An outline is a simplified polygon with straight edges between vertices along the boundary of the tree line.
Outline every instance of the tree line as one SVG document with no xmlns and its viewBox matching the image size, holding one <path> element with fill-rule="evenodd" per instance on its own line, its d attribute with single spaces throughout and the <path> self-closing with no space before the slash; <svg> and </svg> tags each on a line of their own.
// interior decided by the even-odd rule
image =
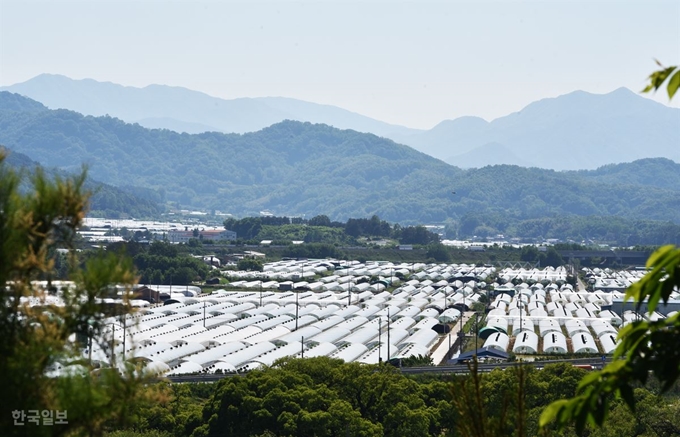
<svg viewBox="0 0 680 437">
<path fill-rule="evenodd" d="M 277 217 L 273 216 L 253 217 L 246 217 L 241 219 L 229 218 L 223 222 L 225 228 L 236 232 L 239 239 L 248 240 L 256 240 L 268 239 L 286 242 L 301 240 L 307 242 L 316 242 L 346 244 L 357 244 L 359 239 L 363 237 L 373 237 L 393 239 L 403 244 L 415 244 L 426 245 L 440 242 L 440 236 L 421 225 L 415 226 L 402 226 L 398 224 L 392 225 L 375 214 L 370 218 L 350 218 L 346 222 L 332 221 L 325 215 L 319 215 L 308 219 L 297 217 Z"/>
<path fill-rule="evenodd" d="M 320 357 L 301 359 L 286 358 L 278 361 L 272 366 L 249 372 L 241 377 L 228 377 L 215 384 L 189 384 L 159 385 L 149 389 L 164 393 L 165 400 L 140 410 L 134 422 L 126 427 L 110 428 L 110 437 L 214 437 L 227 435 L 236 437 L 311 436 L 419 437 L 500 436 L 521 437 L 539 435 L 539 417 L 550 402 L 573 396 L 587 371 L 565 363 L 548 364 L 541 371 L 528 366 L 465 376 L 447 376 L 433 375 L 407 376 L 391 364 L 367 365 Z M 680 431 L 680 418 L 675 412 L 680 406 L 680 397 L 677 388 L 664 395 L 658 394 L 658 386 L 653 385 L 635 390 L 639 408 L 638 414 L 632 414 L 621 400 L 611 404 L 610 418 L 603 428 L 587 427 L 587 436 L 598 437 L 631 435 L 664 436 Z M 573 437 L 578 435 L 572 425 L 561 430 L 545 429 L 546 435 Z"/>
</svg>

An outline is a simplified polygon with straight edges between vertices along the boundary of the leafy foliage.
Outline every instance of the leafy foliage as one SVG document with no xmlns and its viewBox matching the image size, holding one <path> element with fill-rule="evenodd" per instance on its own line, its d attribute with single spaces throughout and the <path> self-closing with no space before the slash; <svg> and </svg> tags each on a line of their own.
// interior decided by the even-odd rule
<svg viewBox="0 0 680 437">
<path fill-rule="evenodd" d="M 263 265 L 261 261 L 256 259 L 250 258 L 245 258 L 238 261 L 237 266 L 237 270 L 252 271 L 263 271 Z"/>
<path fill-rule="evenodd" d="M 649 83 L 642 92 L 649 92 L 653 90 L 657 90 L 662 87 L 664 83 L 667 83 L 667 92 L 670 100 L 672 99 L 680 86 L 680 68 L 676 66 L 664 67 L 659 61 L 655 61 L 661 69 L 654 72 L 649 76 Z"/>
<path fill-rule="evenodd" d="M 652 375 L 660 382 L 662 393 L 671 389 L 680 375 L 680 352 L 677 347 L 680 341 L 680 316 L 676 314 L 670 317 L 656 321 L 644 320 L 634 322 L 621 329 L 618 337 L 620 341 L 614 354 L 615 360 L 600 371 L 591 373 L 580 383 L 577 396 L 568 400 L 561 400 L 552 404 L 546 409 L 541 418 L 541 425 L 546 426 L 555 419 L 560 426 L 575 420 L 577 432 L 581 432 L 587 424 L 602 425 L 606 419 L 613 394 L 619 397 L 634 411 L 636 403 L 634 393 L 635 383 L 646 384 Z M 637 303 L 638 311 L 645 311 L 650 314 L 657 310 L 660 302 L 667 303 L 672 291 L 680 288 L 680 248 L 673 246 L 664 246 L 658 250 L 649 258 L 647 265 L 649 272 L 639 281 L 630 286 L 626 292 L 626 299 L 632 299 Z"/>
<path fill-rule="evenodd" d="M 24 427 L 14 425 L 11 412 L 25 410 L 68 410 L 68 425 L 60 425 L 59 432 L 99 434 L 110 420 L 126 423 L 140 403 L 139 390 L 143 382 L 132 365 L 121 364 L 120 372 L 101 369 L 98 375 L 93 375 L 92 363 L 82 362 L 81 344 L 78 340 L 102 333 L 105 317 L 129 311 L 126 303 L 113 307 L 104 303 L 104 298 L 110 297 L 113 284 L 128 289 L 135 281 L 130 260 L 112 254 L 96 253 L 82 264 L 74 247 L 75 230 L 81 225 L 87 206 L 88 194 L 84 188 L 86 175 L 50 178 L 40 169 L 33 170 L 26 191 L 19 189 L 25 177 L 4 164 L 4 154 L 0 152 L 0 282 L 6 289 L 0 296 L 0 388 L 4 395 L 0 401 L 0 432 L 3 436 L 26 435 Z M 68 256 L 69 278 L 74 281 L 72 287 L 52 288 L 50 280 L 56 275 L 54 255 L 56 247 L 71 249 Z M 59 292 L 65 305 L 50 304 L 47 298 L 49 292 Z M 32 435 L 52 435 L 52 427 L 38 426 L 31 430 Z M 71 373 L 58 377 L 50 377 L 50 371 L 59 367 L 71 369 Z M 47 287 L 36 285 L 36 280 L 48 280 Z M 109 365 L 115 368 L 116 362 L 113 356 Z"/>
<path fill-rule="evenodd" d="M 221 381 L 214 395 L 203 411 L 204 425 L 196 430 L 195 437 L 220 435 L 241 436 L 261 435 L 267 432 L 281 436 L 305 435 L 328 436 L 343 435 L 372 436 L 418 436 L 439 435 L 443 431 L 441 418 L 451 406 L 444 400 L 436 402 L 421 385 L 405 377 L 393 367 L 387 365 L 369 366 L 321 357 L 301 360 L 284 360 L 263 371 L 254 371 L 241 378 L 229 378 Z"/>
<path fill-rule="evenodd" d="M 197 280 L 205 279 L 208 275 L 210 269 L 208 265 L 201 260 L 183 253 L 180 253 L 176 245 L 166 242 L 156 241 L 149 246 L 148 251 L 142 250 L 137 253 L 133 259 L 134 265 L 140 273 L 139 283 L 157 284 L 188 285 Z"/>
<path fill-rule="evenodd" d="M 680 338 L 680 313 L 657 321 L 643 320 L 634 322 L 621 329 L 618 335 L 619 343 L 614 353 L 615 360 L 602 370 L 589 375 L 579 383 L 578 394 L 574 398 L 557 401 L 548 406 L 541 416 L 541 426 L 545 428 L 553 421 L 562 427 L 571 420 L 575 422 L 577 432 L 581 432 L 587 424 L 601 426 L 606 419 L 613 394 L 622 400 L 635 412 L 636 400 L 634 389 L 636 383 L 646 384 L 652 375 L 659 381 L 662 393 L 669 391 L 680 377 L 680 351 L 676 348 Z M 626 291 L 625 299 L 633 299 L 640 313 L 646 305 L 646 312 L 651 315 L 655 312 L 660 302 L 667 304 L 672 292 L 680 290 L 680 246 L 665 245 L 654 252 L 647 261 L 648 272 L 641 280 L 631 285 Z M 680 69 L 676 67 L 665 68 L 657 61 L 661 69 L 649 75 L 650 83 L 642 92 L 657 90 L 668 79 L 668 95 L 671 100 L 680 85 Z"/>
</svg>

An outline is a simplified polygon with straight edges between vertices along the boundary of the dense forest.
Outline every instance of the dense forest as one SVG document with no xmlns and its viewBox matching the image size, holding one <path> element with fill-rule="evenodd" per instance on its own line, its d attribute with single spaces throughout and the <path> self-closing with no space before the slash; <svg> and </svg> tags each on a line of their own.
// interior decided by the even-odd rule
<svg viewBox="0 0 680 437">
<path fill-rule="evenodd" d="M 111 218 L 138 217 L 159 217 L 163 212 L 162 197 L 158 192 L 148 189 L 144 190 L 131 187 L 118 188 L 89 178 L 85 182 L 85 188 L 92 193 L 89 204 L 89 215 Z M 32 171 L 41 166 L 24 154 L 4 149 L 8 153 L 6 162 L 8 166 L 26 171 Z M 52 168 L 44 169 L 47 174 L 65 176 L 67 172 Z"/>
<path fill-rule="evenodd" d="M 166 130 L 151 130 L 110 117 L 92 117 L 65 110 L 48 110 L 38 103 L 3 91 L 0 95 L 0 138 L 7 147 L 39 160 L 41 164 L 73 171 L 86 163 L 93 178 L 115 186 L 138 187 L 136 195 L 147 189 L 148 200 L 166 200 L 184 205 L 232 213 L 238 216 L 254 215 L 265 209 L 279 215 L 312 217 L 324 213 L 332 220 L 378 215 L 386 220 L 405 224 L 454 222 L 475 214 L 506 217 L 505 226 L 484 225 L 504 233 L 510 224 L 522 221 L 575 216 L 624 217 L 629 220 L 658 220 L 679 223 L 680 197 L 677 178 L 680 165 L 667 160 L 643 160 L 642 164 L 622 164 L 588 172 L 565 172 L 501 165 L 463 171 L 412 149 L 374 135 L 336 129 L 323 125 L 286 121 L 257 132 L 240 135 L 212 133 L 193 135 L 179 134 Z"/>
<path fill-rule="evenodd" d="M 586 371 L 565 363 L 548 365 L 542 370 L 525 367 L 496 371 L 476 376 L 407 376 L 391 365 L 365 365 L 322 358 L 284 359 L 267 368 L 250 372 L 240 377 L 229 377 L 216 384 L 158 384 L 147 389 L 161 394 L 160 401 L 138 411 L 125 428 L 111 429 L 108 437 L 218 437 L 332 436 L 397 437 L 456 436 L 473 435 L 516 436 L 539 435 L 538 418 L 545 407 L 552 401 L 572 396 Z M 633 415 L 621 399 L 613 402 L 604 429 L 587 427 L 587 435 L 592 437 L 647 436 L 668 436 L 680 433 L 680 400 L 677 389 L 661 396 L 658 384 L 651 383 L 635 390 L 638 411 Z M 572 427 L 549 435 L 568 437 L 577 436 Z M 471 428 L 482 424 L 486 430 L 471 434 Z"/>
</svg>

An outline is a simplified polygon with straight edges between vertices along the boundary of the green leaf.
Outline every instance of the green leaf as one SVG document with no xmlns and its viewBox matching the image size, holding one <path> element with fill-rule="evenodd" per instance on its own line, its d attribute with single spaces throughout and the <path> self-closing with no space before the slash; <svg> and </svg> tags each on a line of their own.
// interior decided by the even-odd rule
<svg viewBox="0 0 680 437">
<path fill-rule="evenodd" d="M 652 268 L 659 263 L 659 260 L 663 259 L 667 254 L 675 249 L 675 246 L 671 245 L 666 245 L 661 247 L 651 254 L 646 264 L 647 268 Z"/>
<path fill-rule="evenodd" d="M 633 388 L 628 385 L 622 385 L 619 389 L 620 396 L 633 412 L 635 411 L 635 402 Z"/>
<path fill-rule="evenodd" d="M 680 68 L 677 68 L 675 73 L 671 78 L 668 83 L 667 88 L 669 99 L 672 99 L 674 95 L 677 91 L 680 86 Z"/>
<path fill-rule="evenodd" d="M 579 391 L 585 387 L 591 384 L 593 384 L 600 379 L 602 375 L 601 371 L 595 371 L 589 373 L 583 377 L 579 384 L 577 388 Z"/>
<path fill-rule="evenodd" d="M 539 420 L 539 426 L 544 427 L 555 420 L 558 416 L 559 412 L 567 405 L 569 401 L 563 399 L 554 402 L 549 405 L 545 409 L 542 413 Z"/>
</svg>

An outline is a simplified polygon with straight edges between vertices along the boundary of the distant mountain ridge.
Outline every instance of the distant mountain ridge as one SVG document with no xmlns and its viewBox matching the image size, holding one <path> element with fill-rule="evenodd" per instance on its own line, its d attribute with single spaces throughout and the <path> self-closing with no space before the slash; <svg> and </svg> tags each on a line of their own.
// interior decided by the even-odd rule
<svg viewBox="0 0 680 437">
<path fill-rule="evenodd" d="M 664 157 L 680 162 L 680 109 L 670 108 L 640 96 L 623 87 L 605 95 L 596 95 L 579 91 L 555 98 L 541 100 L 530 104 L 521 111 L 489 122 L 476 118 L 462 118 L 444 122 L 428 132 L 395 139 L 455 165 L 460 162 L 460 156 L 465 155 L 466 166 L 473 167 L 488 162 L 485 158 L 489 144 L 501 144 L 511 160 L 518 159 L 530 166 L 560 170 L 594 169 L 607 164 L 626 162 L 646 158 Z"/>
<path fill-rule="evenodd" d="M 109 115 L 130 123 L 137 123 L 148 128 L 166 128 L 177 132 L 196 133 L 215 131 L 226 133 L 243 133 L 257 131 L 286 119 L 328 124 L 342 129 L 347 128 L 384 136 L 390 132 L 411 133 L 418 131 L 400 126 L 392 125 L 336 107 L 280 97 L 242 98 L 227 100 L 210 96 L 204 93 L 180 87 L 160 85 L 151 85 L 141 88 L 120 85 L 109 82 L 100 82 L 90 79 L 74 80 L 62 75 L 42 74 L 25 82 L 0 88 L 2 90 L 20 94 L 43 103 L 51 109 L 68 109 L 87 115 L 100 116 Z"/>
<path fill-rule="evenodd" d="M 646 158 L 663 157 L 680 162 L 680 109 L 670 108 L 640 96 L 623 87 L 602 96 L 578 90 L 558 97 L 544 99 L 530 104 L 520 111 L 488 122 L 478 117 L 464 117 L 443 121 L 432 129 L 424 131 L 386 123 L 336 107 L 280 97 L 244 98 L 227 100 L 179 87 L 154 85 L 138 88 L 87 79 L 75 80 L 63 76 L 44 74 L 22 83 L 0 88 L 32 98 L 53 109 L 62 108 L 93 116 L 109 115 L 130 123 L 138 123 L 144 127 L 169 129 L 177 132 L 198 133 L 213 131 L 232 133 L 254 132 L 276 123 L 287 120 L 326 124 L 341 129 L 349 129 L 385 137 L 461 167 L 472 168 L 495 164 L 506 164 L 562 170 L 594 169 L 604 165 Z"/>
<path fill-rule="evenodd" d="M 410 148 L 371 134 L 336 129 L 326 125 L 285 121 L 256 132 L 244 134 L 205 133 L 193 135 L 176 133 L 168 130 L 148 129 L 110 117 L 92 117 L 65 110 L 48 110 L 17 95 L 0 91 L 0 143 L 46 165 L 75 171 L 84 163 L 88 164 L 92 177 L 115 186 L 143 187 L 163 194 L 165 199 L 185 205 L 249 216 L 265 209 L 277 215 L 312 216 L 323 213 L 334 219 L 377 215 L 388 221 L 406 223 L 432 223 L 461 218 L 471 214 L 520 219 L 577 215 L 623 215 L 628 218 L 680 221 L 680 192 L 676 179 L 663 175 L 680 174 L 680 164 L 663 159 L 646 161 L 585 172 L 562 172 L 506 165 L 498 165 L 464 171 Z"/>
</svg>

